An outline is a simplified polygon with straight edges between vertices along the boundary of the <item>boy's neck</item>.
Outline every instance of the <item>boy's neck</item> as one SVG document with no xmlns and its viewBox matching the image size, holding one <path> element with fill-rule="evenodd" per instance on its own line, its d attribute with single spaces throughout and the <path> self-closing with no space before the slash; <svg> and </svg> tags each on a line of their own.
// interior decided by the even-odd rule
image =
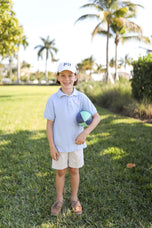
<svg viewBox="0 0 152 228">
<path fill-rule="evenodd" d="M 74 88 L 71 88 L 66 90 L 62 88 L 61 89 L 61 90 L 64 94 L 69 95 L 71 95 L 73 92 Z"/>
</svg>

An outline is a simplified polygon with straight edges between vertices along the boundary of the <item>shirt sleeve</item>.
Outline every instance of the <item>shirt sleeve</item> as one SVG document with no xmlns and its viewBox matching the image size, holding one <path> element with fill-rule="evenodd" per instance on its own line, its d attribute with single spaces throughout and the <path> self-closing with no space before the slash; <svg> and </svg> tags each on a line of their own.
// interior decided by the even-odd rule
<svg viewBox="0 0 152 228">
<path fill-rule="evenodd" d="M 83 95 L 83 104 L 82 109 L 88 111 L 93 115 L 96 113 L 97 113 L 97 109 L 96 108 L 90 99 L 84 94 Z"/>
<path fill-rule="evenodd" d="M 55 119 L 55 115 L 53 101 L 51 98 L 52 97 L 50 97 L 47 102 L 46 105 L 44 113 L 44 118 L 45 118 L 49 120 L 54 121 Z"/>
</svg>

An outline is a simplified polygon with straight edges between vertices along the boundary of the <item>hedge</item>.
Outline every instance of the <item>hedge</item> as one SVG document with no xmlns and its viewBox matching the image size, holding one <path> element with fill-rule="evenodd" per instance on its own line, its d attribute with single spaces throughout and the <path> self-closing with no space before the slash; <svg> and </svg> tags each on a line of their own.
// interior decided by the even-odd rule
<svg viewBox="0 0 152 228">
<path fill-rule="evenodd" d="M 152 100 L 152 55 L 150 54 L 146 55 L 148 56 L 141 57 L 136 61 L 133 62 L 133 77 L 131 81 L 132 91 L 133 97 L 140 101 L 141 100 L 145 99 L 151 102 Z"/>
</svg>

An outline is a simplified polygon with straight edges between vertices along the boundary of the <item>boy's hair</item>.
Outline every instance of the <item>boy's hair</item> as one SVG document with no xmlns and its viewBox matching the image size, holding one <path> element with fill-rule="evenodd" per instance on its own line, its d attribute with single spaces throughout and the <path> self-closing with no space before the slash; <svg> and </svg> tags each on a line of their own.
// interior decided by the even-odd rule
<svg viewBox="0 0 152 228">
<path fill-rule="evenodd" d="M 78 84 L 78 79 L 74 82 L 74 86 Z M 60 83 L 57 79 L 56 82 L 57 84 L 61 84 Z M 57 75 L 59 75 L 59 72 L 57 72 Z M 75 76 L 78 74 L 74 73 Z"/>
</svg>

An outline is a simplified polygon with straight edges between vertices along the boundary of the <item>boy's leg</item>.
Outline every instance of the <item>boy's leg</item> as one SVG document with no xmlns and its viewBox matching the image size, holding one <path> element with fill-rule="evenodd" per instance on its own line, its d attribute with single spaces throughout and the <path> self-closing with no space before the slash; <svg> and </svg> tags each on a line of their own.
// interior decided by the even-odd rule
<svg viewBox="0 0 152 228">
<path fill-rule="evenodd" d="M 79 183 L 79 168 L 73 168 L 69 167 L 70 176 L 71 188 L 72 192 L 71 197 L 71 201 L 76 201 L 78 200 L 78 196 L 76 195 L 78 195 Z"/>
<path fill-rule="evenodd" d="M 80 168 L 84 165 L 84 161 L 83 150 L 83 149 L 76 151 L 74 151 L 69 153 L 69 169 L 70 175 L 71 187 L 72 193 L 71 197 L 71 201 L 77 201 L 78 199 L 78 195 L 77 197 L 78 193 L 79 183 L 79 168 Z"/>
<path fill-rule="evenodd" d="M 82 208 L 80 203 L 78 199 L 79 180 L 79 168 L 81 168 L 84 164 L 84 160 L 83 151 L 82 149 L 80 150 L 69 153 L 69 170 L 70 174 L 71 188 L 72 192 L 71 197 L 71 206 L 74 213 L 75 214 L 77 215 L 82 214 Z"/>
<path fill-rule="evenodd" d="M 65 176 L 67 169 L 66 167 L 65 169 L 61 170 L 57 170 L 56 177 L 56 193 L 57 195 L 56 200 L 63 201 L 63 192 L 65 180 Z"/>
<path fill-rule="evenodd" d="M 68 164 L 67 166 L 68 157 L 68 153 L 66 153 L 60 152 L 60 155 L 58 161 L 56 161 L 52 159 L 52 168 L 57 170 L 56 175 L 56 195 L 57 193 L 56 199 L 59 200 L 63 200 L 63 191 L 65 179 L 65 175 L 67 170 Z"/>
<path fill-rule="evenodd" d="M 73 168 L 69 167 L 70 174 L 71 186 L 72 193 L 71 196 L 71 206 L 74 213 L 75 214 L 77 215 L 82 214 L 82 207 L 79 200 L 78 199 L 79 180 L 79 168 Z"/>
<path fill-rule="evenodd" d="M 51 214 L 57 216 L 60 212 L 62 208 L 63 202 L 63 192 L 65 179 L 65 175 L 67 170 L 67 168 L 62 170 L 57 170 L 56 177 L 56 200 L 52 206 L 51 209 Z"/>
</svg>

